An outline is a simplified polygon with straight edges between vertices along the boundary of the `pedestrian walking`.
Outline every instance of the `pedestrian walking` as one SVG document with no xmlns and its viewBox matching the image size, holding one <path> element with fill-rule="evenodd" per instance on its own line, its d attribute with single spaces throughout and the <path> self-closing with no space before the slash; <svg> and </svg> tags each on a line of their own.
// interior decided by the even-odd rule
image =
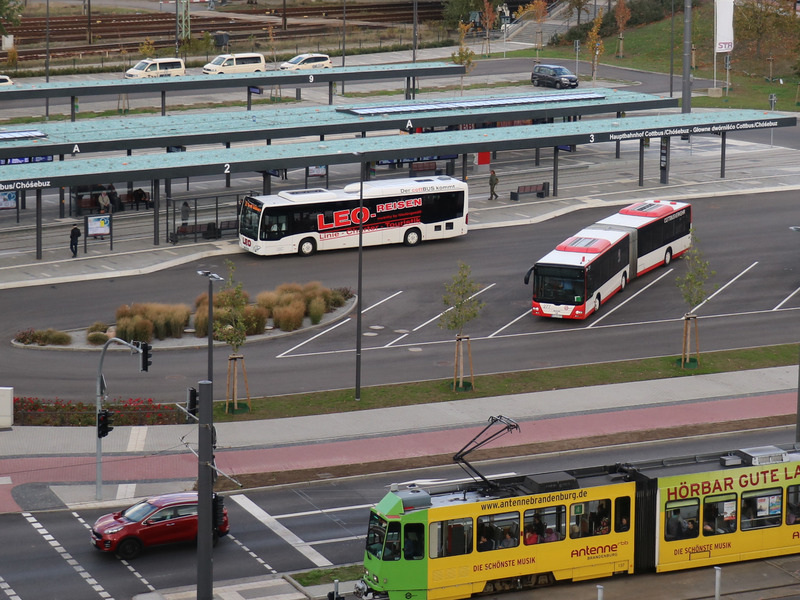
<svg viewBox="0 0 800 600">
<path fill-rule="evenodd" d="M 191 210 L 188 202 L 184 201 L 181 207 L 180 212 L 182 224 L 182 227 L 187 227 Z"/>
<path fill-rule="evenodd" d="M 494 170 L 491 170 L 489 179 L 490 195 L 489 200 L 494 200 L 499 198 L 496 192 L 496 187 L 499 180 Z"/>
<path fill-rule="evenodd" d="M 80 230 L 77 225 L 73 225 L 73 226 L 70 232 L 70 249 L 72 253 L 73 258 L 77 257 L 78 247 L 78 241 L 82 234 Z"/>
</svg>

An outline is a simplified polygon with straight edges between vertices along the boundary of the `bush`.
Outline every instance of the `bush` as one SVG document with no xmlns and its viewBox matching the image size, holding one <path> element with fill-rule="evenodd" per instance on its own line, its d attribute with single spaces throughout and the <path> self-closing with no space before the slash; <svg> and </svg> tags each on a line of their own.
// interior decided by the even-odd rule
<svg viewBox="0 0 800 600">
<path fill-rule="evenodd" d="M 129 342 L 135 341 L 151 342 L 153 338 L 154 326 L 152 322 L 140 315 L 135 315 L 131 317 L 125 317 L 117 321 L 116 332 L 117 337 Z"/>
<path fill-rule="evenodd" d="M 274 291 L 265 291 L 258 294 L 256 298 L 256 305 L 266 310 L 268 314 L 268 318 L 272 313 L 273 307 L 277 304 L 278 294 Z"/>
<path fill-rule="evenodd" d="M 104 333 L 108 331 L 109 327 L 106 323 L 97 321 L 91 325 L 88 329 L 87 333 L 100 332 Z"/>
<path fill-rule="evenodd" d="M 246 335 L 260 335 L 264 333 L 269 316 L 269 314 L 267 310 L 259 306 L 252 305 L 247 307 L 246 307 L 244 316 L 246 329 Z"/>
<path fill-rule="evenodd" d="M 87 334 L 87 342 L 91 344 L 96 346 L 103 345 L 108 341 L 109 337 L 105 332 L 97 331 L 92 331 Z"/>
<path fill-rule="evenodd" d="M 25 398 L 15 397 L 14 402 L 14 424 L 20 426 L 93 426 L 96 421 L 96 408 L 94 402 L 75 402 L 59 400 L 48 401 L 37 398 Z M 119 402 L 109 402 L 104 406 L 114 413 L 114 426 L 176 424 L 185 422 L 185 415 L 172 404 L 157 404 L 151 399 L 132 398 Z"/>
<path fill-rule="evenodd" d="M 41 346 L 50 345 L 69 345 L 73 339 L 68 333 L 55 330 L 54 329 L 40 330 L 27 329 L 19 332 L 14 336 L 14 341 L 26 345 L 37 345 Z"/>
<path fill-rule="evenodd" d="M 316 325 L 320 322 L 326 311 L 326 304 L 324 298 L 321 296 L 317 296 L 311 300 L 308 306 L 308 315 L 312 324 Z"/>
<path fill-rule="evenodd" d="M 276 306 L 273 311 L 273 320 L 275 327 L 285 331 L 294 331 L 302 327 L 303 320 L 306 309 L 305 303 L 302 298 L 296 298 L 293 302 Z"/>
</svg>

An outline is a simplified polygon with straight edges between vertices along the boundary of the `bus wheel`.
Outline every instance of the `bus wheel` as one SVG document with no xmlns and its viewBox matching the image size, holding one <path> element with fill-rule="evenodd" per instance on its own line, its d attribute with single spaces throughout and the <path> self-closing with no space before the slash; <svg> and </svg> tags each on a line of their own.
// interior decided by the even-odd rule
<svg viewBox="0 0 800 600">
<path fill-rule="evenodd" d="M 601 305 L 601 298 L 599 294 L 595 298 L 593 305 L 593 313 L 597 313 L 600 311 Z"/>
<path fill-rule="evenodd" d="M 312 238 L 306 238 L 301 241 L 298 248 L 298 253 L 302 256 L 309 256 L 313 255 L 316 251 L 316 241 Z"/>
<path fill-rule="evenodd" d="M 672 257 L 672 253 L 671 249 L 668 249 L 665 254 L 664 261 L 664 265 L 667 266 L 670 264 Z"/>
<path fill-rule="evenodd" d="M 421 232 L 416 228 L 412 228 L 405 233 L 404 240 L 404 244 L 407 246 L 415 246 L 419 244 L 421 240 Z"/>
<path fill-rule="evenodd" d="M 621 278 L 620 291 L 621 293 L 626 288 L 627 280 L 627 274 L 624 273 Z"/>
</svg>

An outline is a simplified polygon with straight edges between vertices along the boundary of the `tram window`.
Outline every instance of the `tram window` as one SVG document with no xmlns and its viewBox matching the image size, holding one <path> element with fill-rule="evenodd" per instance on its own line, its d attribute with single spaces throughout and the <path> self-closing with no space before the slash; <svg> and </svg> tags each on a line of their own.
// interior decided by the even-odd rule
<svg viewBox="0 0 800 600">
<path fill-rule="evenodd" d="M 736 494 L 728 494 L 724 495 L 711 496 L 704 498 L 703 515 L 703 526 L 702 528 L 704 536 L 732 533 L 736 531 L 736 511 L 737 501 Z"/>
<path fill-rule="evenodd" d="M 390 522 L 388 528 L 384 547 L 381 559 L 384 561 L 393 561 L 400 560 L 401 555 L 400 550 L 400 532 L 401 526 L 399 522 Z"/>
<path fill-rule="evenodd" d="M 404 528 L 403 547 L 403 555 L 405 560 L 420 560 L 424 558 L 424 525 L 420 523 L 407 524 Z"/>
<path fill-rule="evenodd" d="M 477 519 L 478 550 L 482 551 L 516 547 L 519 543 L 520 531 L 520 524 L 519 513 L 515 512 L 481 516 Z"/>
<path fill-rule="evenodd" d="M 664 536 L 666 541 L 672 541 L 697 537 L 699 530 L 698 526 L 699 506 L 699 499 L 689 499 L 671 502 L 666 503 L 664 517 Z"/>
<path fill-rule="evenodd" d="M 573 504 L 570 507 L 570 538 L 586 537 L 598 535 L 604 535 L 610 533 L 610 500 L 605 499 Z"/>
<path fill-rule="evenodd" d="M 786 525 L 800 525 L 800 486 L 795 485 L 787 487 L 787 496 L 786 500 L 787 504 L 786 511 Z"/>
<path fill-rule="evenodd" d="M 526 544 L 560 541 L 565 538 L 566 524 L 566 507 L 562 505 L 534 509 L 524 512 L 524 533 L 522 541 Z"/>
<path fill-rule="evenodd" d="M 775 489 L 760 490 L 742 493 L 741 500 L 741 529 L 745 530 L 772 527 L 780 525 L 782 521 L 782 488 L 773 488 Z"/>
<path fill-rule="evenodd" d="M 430 557 L 435 558 L 467 554 L 472 551 L 472 539 L 473 523 L 471 518 L 463 518 L 434 522 L 430 524 Z"/>
<path fill-rule="evenodd" d="M 631 499 L 627 496 L 616 498 L 614 506 L 614 528 L 615 532 L 627 532 L 630 528 L 630 511 Z"/>
</svg>

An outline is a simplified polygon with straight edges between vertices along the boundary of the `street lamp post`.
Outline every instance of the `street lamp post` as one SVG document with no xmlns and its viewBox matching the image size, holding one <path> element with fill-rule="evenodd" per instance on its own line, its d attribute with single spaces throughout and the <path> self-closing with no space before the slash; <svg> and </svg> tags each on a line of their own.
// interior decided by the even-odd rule
<svg viewBox="0 0 800 600">
<path fill-rule="evenodd" d="M 213 520 L 212 510 L 213 492 L 213 333 L 213 282 L 222 281 L 222 277 L 207 270 L 198 270 L 197 274 L 208 279 L 208 369 L 207 380 L 199 382 L 198 431 L 198 511 L 197 600 L 213 600 L 213 542 L 212 538 Z"/>
<path fill-rule="evenodd" d="M 207 377 L 208 381 L 213 381 L 213 281 L 223 281 L 224 278 L 207 270 L 198 270 L 197 274 L 203 277 L 207 277 L 209 282 L 208 299 L 208 364 Z"/>
<path fill-rule="evenodd" d="M 359 158 L 360 173 L 359 190 L 359 220 L 358 256 L 357 293 L 357 310 L 356 325 L 357 329 L 356 350 L 356 371 L 355 394 L 355 401 L 360 401 L 361 389 L 362 327 L 363 265 L 363 224 L 364 220 L 363 195 L 363 191 L 365 172 L 365 166 L 362 153 L 357 152 L 355 153 Z"/>
</svg>

